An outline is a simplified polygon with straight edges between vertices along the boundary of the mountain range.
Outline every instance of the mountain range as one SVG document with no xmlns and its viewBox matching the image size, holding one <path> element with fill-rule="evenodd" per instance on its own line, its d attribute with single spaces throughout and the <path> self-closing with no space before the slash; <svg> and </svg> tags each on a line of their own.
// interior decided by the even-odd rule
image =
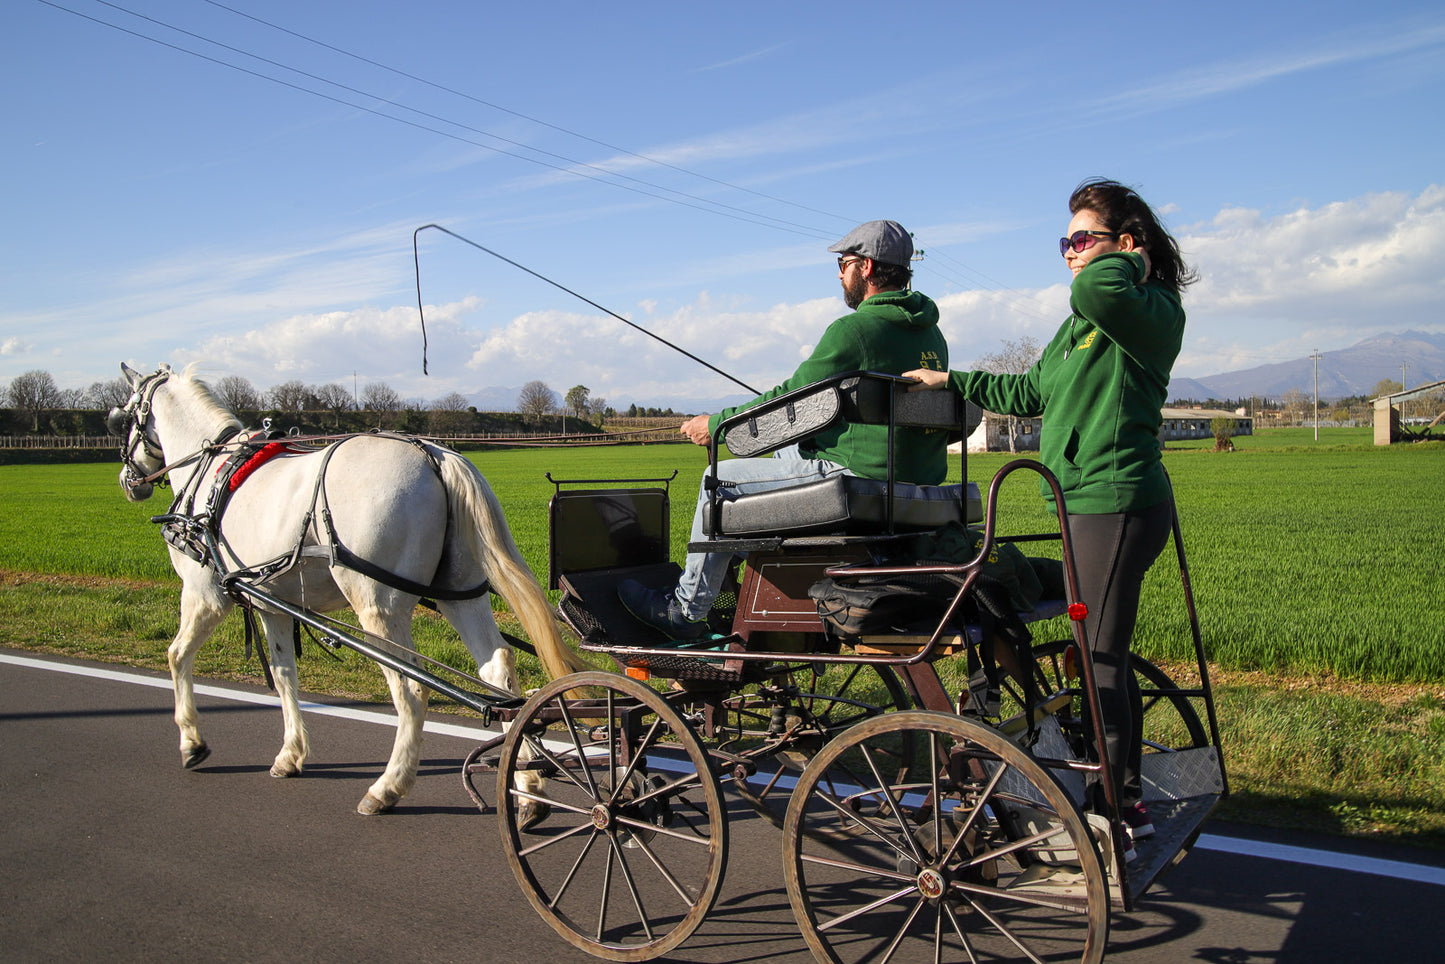
<svg viewBox="0 0 1445 964">
<path fill-rule="evenodd" d="M 1319 353 L 1318 390 L 1321 401 L 1353 396 L 1370 396 L 1382 380 L 1404 381 L 1408 387 L 1445 379 L 1445 334 L 1409 331 L 1372 337 L 1347 348 Z M 1170 401 L 1203 401 L 1257 397 L 1278 400 L 1293 389 L 1313 396 L 1316 363 L 1312 355 L 1293 360 L 1196 378 L 1174 377 L 1169 384 Z M 717 410 L 749 400 L 744 395 L 732 395 L 704 401 L 682 396 L 636 399 L 637 404 L 688 413 Z M 522 386 L 482 388 L 466 397 L 480 411 L 515 411 Z M 634 398 L 608 399 L 615 406 L 625 409 Z"/>
<path fill-rule="evenodd" d="M 1372 396 L 1377 385 L 1387 379 L 1413 387 L 1445 378 L 1445 335 L 1408 331 L 1398 334 L 1385 334 L 1366 339 L 1348 348 L 1319 353 L 1318 390 L 1321 401 L 1353 396 Z M 1169 400 L 1241 399 L 1256 396 L 1278 400 L 1294 389 L 1308 396 L 1314 395 L 1315 359 L 1311 355 L 1299 359 L 1195 378 L 1174 377 L 1169 384 Z"/>
</svg>

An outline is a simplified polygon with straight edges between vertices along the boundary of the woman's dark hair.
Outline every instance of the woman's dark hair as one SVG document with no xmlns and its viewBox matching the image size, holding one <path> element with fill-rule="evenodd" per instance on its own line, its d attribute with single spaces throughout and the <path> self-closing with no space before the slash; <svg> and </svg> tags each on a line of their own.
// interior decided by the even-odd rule
<svg viewBox="0 0 1445 964">
<path fill-rule="evenodd" d="M 1097 178 L 1082 182 L 1069 198 L 1070 214 L 1076 214 L 1082 210 L 1090 210 L 1096 213 L 1109 232 L 1132 235 L 1136 246 L 1143 248 L 1149 256 L 1152 277 L 1177 292 L 1198 280 L 1198 274 L 1183 261 L 1176 242 L 1149 206 L 1132 188 L 1112 180 Z"/>
</svg>

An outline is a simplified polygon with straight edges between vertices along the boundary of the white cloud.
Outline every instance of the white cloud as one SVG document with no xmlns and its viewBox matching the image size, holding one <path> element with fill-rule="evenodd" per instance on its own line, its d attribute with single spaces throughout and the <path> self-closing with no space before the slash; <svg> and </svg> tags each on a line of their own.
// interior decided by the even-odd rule
<svg viewBox="0 0 1445 964">
<path fill-rule="evenodd" d="M 12 337 L 0 342 L 0 356 L 16 356 L 25 354 L 30 351 L 31 346 L 23 342 L 17 337 Z"/>
</svg>

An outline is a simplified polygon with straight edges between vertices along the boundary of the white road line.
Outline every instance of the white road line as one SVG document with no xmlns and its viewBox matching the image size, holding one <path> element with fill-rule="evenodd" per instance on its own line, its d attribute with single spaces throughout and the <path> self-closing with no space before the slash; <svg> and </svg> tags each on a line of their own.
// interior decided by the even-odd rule
<svg viewBox="0 0 1445 964">
<path fill-rule="evenodd" d="M 30 668 L 153 687 L 171 691 L 172 685 L 170 678 L 159 678 L 126 671 L 106 669 L 23 657 L 0 653 L 0 662 Z M 304 712 L 390 726 L 396 726 L 396 716 L 392 713 L 303 701 L 299 704 Z M 256 693 L 208 684 L 196 684 L 193 689 L 199 695 L 280 708 L 279 698 L 269 693 Z M 424 725 L 426 732 L 456 737 L 485 739 L 500 734 L 501 730 L 429 720 Z"/>
<path fill-rule="evenodd" d="M 1445 868 L 1212 834 L 1201 834 L 1195 845 L 1198 849 L 1368 874 L 1429 884 L 1445 886 Z M 105 669 L 0 653 L 0 663 L 170 690 L 172 681 L 128 671 Z M 395 726 L 395 716 L 391 713 L 303 701 L 300 706 L 306 712 L 389 726 Z M 208 684 L 196 684 L 195 691 L 200 695 L 279 708 L 279 699 L 273 695 L 256 693 Z M 501 732 L 480 727 L 429 720 L 424 724 L 427 732 L 456 737 L 485 739 Z"/>
</svg>

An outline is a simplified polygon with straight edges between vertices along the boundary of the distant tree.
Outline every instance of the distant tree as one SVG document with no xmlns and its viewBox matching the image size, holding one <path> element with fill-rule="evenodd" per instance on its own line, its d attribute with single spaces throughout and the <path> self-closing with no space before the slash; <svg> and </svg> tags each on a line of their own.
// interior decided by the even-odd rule
<svg viewBox="0 0 1445 964">
<path fill-rule="evenodd" d="M 85 391 L 82 404 L 85 408 L 104 411 L 125 406 L 132 392 L 131 387 L 126 379 L 119 377 L 106 381 L 96 381 Z"/>
<path fill-rule="evenodd" d="M 638 407 L 635 402 L 630 405 L 627 413 L 627 417 L 632 418 L 638 417 L 639 412 Z"/>
<path fill-rule="evenodd" d="M 281 412 L 294 413 L 302 413 L 316 408 L 315 395 L 311 388 L 298 380 L 291 380 L 271 388 L 267 394 L 267 400 L 271 408 Z"/>
<path fill-rule="evenodd" d="M 1307 410 L 1311 404 L 1310 399 L 1304 392 L 1298 389 L 1292 389 L 1285 393 L 1282 402 L 1286 418 L 1292 424 L 1303 423 Z"/>
<path fill-rule="evenodd" d="M 1372 392 L 1372 397 L 1378 397 L 1403 391 L 1403 386 L 1401 382 L 1397 382 L 1387 378 L 1377 383 Z"/>
<path fill-rule="evenodd" d="M 1001 351 L 982 356 L 973 363 L 976 369 L 998 374 L 1025 374 L 1041 356 L 1042 348 L 1031 336 L 1024 336 L 1016 340 L 1004 340 Z M 1016 452 L 1020 421 L 1016 416 L 1008 415 L 1006 419 L 1009 448 L 1009 452 Z"/>
<path fill-rule="evenodd" d="M 606 417 L 611 410 L 605 398 L 593 397 L 589 399 L 587 407 L 587 414 L 598 417 Z"/>
<path fill-rule="evenodd" d="M 565 405 L 580 419 L 587 416 L 590 391 L 585 385 L 577 385 L 568 390 L 564 398 Z"/>
<path fill-rule="evenodd" d="M 390 428 L 397 420 L 397 414 L 402 408 L 403 403 L 400 395 L 384 382 L 371 382 L 361 390 L 360 400 L 362 410 L 376 415 L 377 428 Z"/>
<path fill-rule="evenodd" d="M 341 413 L 351 410 L 354 405 L 353 395 L 340 384 L 334 382 L 314 387 L 314 395 L 317 405 L 322 409 L 330 413 L 333 429 L 339 429 L 341 422 Z"/>
<path fill-rule="evenodd" d="M 429 421 L 429 431 L 433 434 L 456 434 L 467 428 L 471 423 L 471 415 L 466 397 L 456 392 L 451 392 L 438 398 L 431 403 Z"/>
<path fill-rule="evenodd" d="M 249 380 L 244 377 L 236 375 L 227 375 L 220 379 L 213 390 L 216 400 L 232 412 L 258 412 L 263 406 L 262 397 Z"/>
<path fill-rule="evenodd" d="M 70 410 L 82 408 L 85 394 L 84 390 L 75 388 L 59 389 L 55 408 Z"/>
<path fill-rule="evenodd" d="M 540 380 L 534 380 L 524 385 L 518 397 L 517 410 L 535 422 L 556 409 L 558 404 L 556 393 Z"/>
<path fill-rule="evenodd" d="M 60 392 L 51 374 L 43 370 L 31 370 L 15 377 L 7 388 L 6 397 L 8 406 L 31 416 L 32 431 L 39 431 L 41 416 L 47 411 L 57 408 L 61 399 Z"/>
<path fill-rule="evenodd" d="M 1218 416 L 1211 419 L 1210 428 L 1215 440 L 1215 452 L 1233 451 L 1234 447 L 1231 439 L 1234 429 L 1235 419 L 1224 416 Z"/>
</svg>

